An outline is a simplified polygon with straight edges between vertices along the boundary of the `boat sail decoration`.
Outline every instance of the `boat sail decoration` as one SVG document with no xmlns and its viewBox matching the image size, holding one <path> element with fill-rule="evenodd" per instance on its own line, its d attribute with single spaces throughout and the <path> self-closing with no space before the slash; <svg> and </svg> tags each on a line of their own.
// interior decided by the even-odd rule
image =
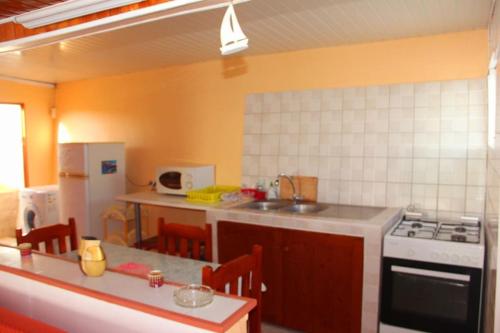
<svg viewBox="0 0 500 333">
<path fill-rule="evenodd" d="M 230 4 L 227 9 L 222 21 L 220 32 L 221 46 L 220 50 L 222 55 L 229 55 L 243 50 L 248 48 L 248 39 L 241 29 L 232 4 Z"/>
</svg>

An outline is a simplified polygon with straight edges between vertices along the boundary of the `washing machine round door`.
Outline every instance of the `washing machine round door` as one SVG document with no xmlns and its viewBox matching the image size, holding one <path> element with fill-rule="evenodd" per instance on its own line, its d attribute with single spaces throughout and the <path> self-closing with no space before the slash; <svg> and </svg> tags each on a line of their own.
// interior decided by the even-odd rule
<svg viewBox="0 0 500 333">
<path fill-rule="evenodd" d="M 35 206 L 29 205 L 24 209 L 23 216 L 23 234 L 28 234 L 31 230 L 36 228 L 40 226 L 40 215 L 38 210 Z"/>
</svg>

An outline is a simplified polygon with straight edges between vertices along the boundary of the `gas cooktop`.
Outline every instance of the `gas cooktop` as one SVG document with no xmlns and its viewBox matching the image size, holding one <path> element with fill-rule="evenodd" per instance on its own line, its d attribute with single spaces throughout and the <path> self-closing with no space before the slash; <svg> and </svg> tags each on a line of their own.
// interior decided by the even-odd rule
<svg viewBox="0 0 500 333">
<path fill-rule="evenodd" d="M 480 239 L 480 230 L 481 226 L 478 219 L 470 218 L 468 217 L 456 222 L 449 222 L 427 221 L 405 216 L 393 230 L 391 235 L 396 236 L 413 238 L 432 239 L 455 242 L 470 243 L 479 243 Z"/>
</svg>

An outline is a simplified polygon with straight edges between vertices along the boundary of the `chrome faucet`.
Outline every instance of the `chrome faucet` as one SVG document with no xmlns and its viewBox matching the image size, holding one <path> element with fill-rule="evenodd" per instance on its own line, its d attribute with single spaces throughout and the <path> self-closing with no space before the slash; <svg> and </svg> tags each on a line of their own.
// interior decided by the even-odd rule
<svg viewBox="0 0 500 333">
<path fill-rule="evenodd" d="M 276 183 L 278 183 L 280 178 L 281 177 L 282 177 L 288 180 L 291 185 L 293 193 L 292 196 L 292 200 L 296 203 L 304 198 L 298 193 L 297 194 L 296 188 L 292 179 L 292 178 L 284 173 L 280 173 L 277 178 Z"/>
</svg>

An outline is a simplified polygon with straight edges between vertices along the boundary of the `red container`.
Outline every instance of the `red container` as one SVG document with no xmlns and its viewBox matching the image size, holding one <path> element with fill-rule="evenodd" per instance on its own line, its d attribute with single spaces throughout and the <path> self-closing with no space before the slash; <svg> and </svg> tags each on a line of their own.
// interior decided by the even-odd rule
<svg viewBox="0 0 500 333">
<path fill-rule="evenodd" d="M 264 191 L 260 191 L 256 190 L 255 193 L 254 198 L 257 200 L 265 200 L 266 198 L 266 192 Z"/>
<path fill-rule="evenodd" d="M 18 248 L 20 251 L 21 256 L 26 256 L 31 255 L 32 249 L 32 244 L 30 243 L 22 243 L 18 245 Z"/>
</svg>

